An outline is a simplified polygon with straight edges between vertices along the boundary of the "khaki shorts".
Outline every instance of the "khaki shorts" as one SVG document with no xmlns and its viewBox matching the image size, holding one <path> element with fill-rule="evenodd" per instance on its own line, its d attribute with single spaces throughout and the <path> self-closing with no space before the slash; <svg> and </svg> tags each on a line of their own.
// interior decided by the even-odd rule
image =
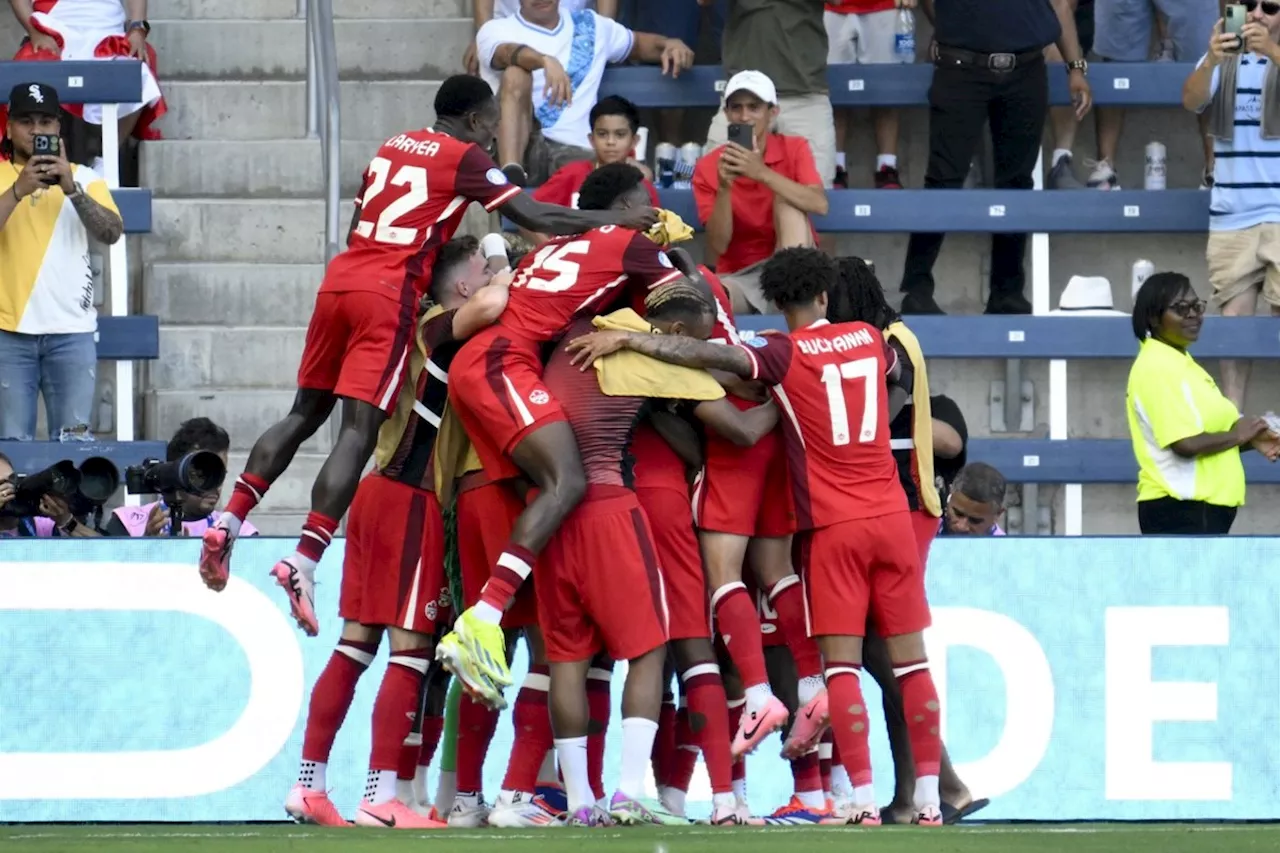
<svg viewBox="0 0 1280 853">
<path fill-rule="evenodd" d="M 536 125 L 531 133 L 525 152 L 523 165 L 529 180 L 529 186 L 538 186 L 546 182 L 550 176 L 571 162 L 593 159 L 595 155 L 592 149 L 569 145 L 548 139 Z"/>
<path fill-rule="evenodd" d="M 1241 230 L 1209 232 L 1206 254 L 1209 278 L 1213 291 L 1213 302 L 1220 305 L 1259 287 L 1266 302 L 1273 307 L 1280 306 L 1280 223 L 1264 223 Z"/>
<path fill-rule="evenodd" d="M 798 96 L 780 96 L 779 111 L 775 132 L 807 139 L 814 157 L 816 167 L 825 188 L 830 189 L 835 176 L 836 160 L 836 143 L 832 108 L 829 97 L 825 94 Z M 707 146 L 714 147 L 727 142 L 728 121 L 723 109 L 723 98 L 721 108 L 715 115 L 708 131 Z"/>
<path fill-rule="evenodd" d="M 727 285 L 731 285 L 730 294 L 736 292 L 746 302 L 745 306 L 735 299 L 734 309 L 735 313 L 764 314 L 775 314 L 779 311 L 774 304 L 765 298 L 761 285 L 761 275 L 766 259 L 720 277 Z"/>
<path fill-rule="evenodd" d="M 889 64 L 897 61 L 894 51 L 896 25 L 898 14 L 896 8 L 864 14 L 824 12 L 824 22 L 829 41 L 828 64 Z"/>
</svg>

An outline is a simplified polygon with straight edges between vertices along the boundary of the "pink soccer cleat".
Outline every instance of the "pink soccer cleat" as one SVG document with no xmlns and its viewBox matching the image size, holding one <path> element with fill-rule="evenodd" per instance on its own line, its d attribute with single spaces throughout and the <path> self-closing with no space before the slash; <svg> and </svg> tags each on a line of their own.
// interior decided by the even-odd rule
<svg viewBox="0 0 1280 853">
<path fill-rule="evenodd" d="M 882 826 L 882 820 L 879 809 L 873 804 L 856 805 L 848 803 L 837 806 L 830 816 L 820 821 L 820 825 L 845 825 Z"/>
<path fill-rule="evenodd" d="M 229 560 L 235 540 L 227 528 L 214 525 L 206 530 L 202 539 L 202 548 L 199 560 L 199 573 L 206 586 L 213 591 L 223 591 L 229 579 Z"/>
<path fill-rule="evenodd" d="M 318 621 L 314 607 L 314 568 L 298 567 L 287 557 L 277 563 L 271 573 L 288 596 L 292 613 L 298 625 L 309 636 L 317 636 L 319 631 Z"/>
<path fill-rule="evenodd" d="M 941 811 L 937 806 L 927 805 L 918 811 L 912 819 L 912 824 L 924 826 L 942 826 L 944 822 Z"/>
<path fill-rule="evenodd" d="M 731 751 L 734 761 L 754 750 L 765 737 L 785 724 L 789 715 L 785 705 L 775 696 L 771 696 L 762 708 L 744 712 L 732 744 Z"/>
<path fill-rule="evenodd" d="M 807 754 L 817 746 L 822 736 L 829 727 L 830 722 L 827 691 L 824 689 L 804 706 L 797 714 L 791 731 L 787 737 L 781 754 L 784 759 L 791 760 Z"/>
<path fill-rule="evenodd" d="M 366 799 L 360 803 L 354 821 L 357 826 L 390 829 L 447 829 L 448 824 L 420 814 L 396 798 L 375 806 Z"/>
<path fill-rule="evenodd" d="M 299 824 L 311 824 L 328 827 L 345 827 L 351 824 L 341 816 L 326 792 L 313 790 L 296 783 L 289 793 L 284 806 L 287 814 Z"/>
</svg>

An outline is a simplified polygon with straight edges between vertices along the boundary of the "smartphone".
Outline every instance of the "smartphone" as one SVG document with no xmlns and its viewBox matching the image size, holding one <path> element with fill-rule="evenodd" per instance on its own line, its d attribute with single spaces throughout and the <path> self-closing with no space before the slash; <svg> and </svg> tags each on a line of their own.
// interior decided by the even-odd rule
<svg viewBox="0 0 1280 853">
<path fill-rule="evenodd" d="M 1236 43 L 1233 52 L 1240 52 L 1243 46 L 1243 42 L 1240 34 L 1246 22 L 1247 12 L 1246 6 L 1242 4 L 1229 4 L 1225 6 L 1224 21 L 1224 33 L 1236 36 Z"/>
<path fill-rule="evenodd" d="M 743 124 L 733 123 L 728 126 L 728 141 L 735 143 L 749 150 L 753 150 L 753 126 L 749 124 Z"/>
<path fill-rule="evenodd" d="M 61 153 L 61 137 L 56 134 L 34 134 L 33 139 L 33 156 L 49 156 L 58 157 Z M 47 185 L 58 184 L 60 180 L 56 175 L 42 181 Z"/>
</svg>

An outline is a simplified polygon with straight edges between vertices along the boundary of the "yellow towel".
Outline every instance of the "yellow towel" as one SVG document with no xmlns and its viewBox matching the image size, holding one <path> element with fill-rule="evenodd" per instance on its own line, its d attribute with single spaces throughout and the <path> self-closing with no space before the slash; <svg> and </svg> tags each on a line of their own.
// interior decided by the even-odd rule
<svg viewBox="0 0 1280 853">
<path fill-rule="evenodd" d="M 623 350 L 596 360 L 594 364 L 602 392 L 609 396 L 626 396 L 650 398 L 707 401 L 720 399 L 726 395 L 723 389 L 707 371 L 669 364 L 632 351 Z M 653 333 L 652 326 L 630 308 L 593 318 L 593 323 L 598 329 Z"/>
<path fill-rule="evenodd" d="M 466 432 L 451 405 L 447 404 L 443 413 L 433 450 L 435 492 L 442 506 L 448 506 L 453 496 L 456 480 L 464 474 L 482 468 Z"/>
<path fill-rule="evenodd" d="M 403 384 L 393 413 L 379 430 L 374 456 L 377 469 L 381 471 L 390 463 L 407 427 L 416 397 L 418 381 L 428 356 L 422 333 L 427 323 L 442 313 L 444 309 L 438 305 L 434 305 L 421 315 L 417 324 L 415 336 L 416 345 L 410 352 L 407 376 Z"/>
<path fill-rule="evenodd" d="M 659 221 L 645 234 L 652 240 L 660 245 L 665 246 L 692 239 L 694 235 L 694 230 L 684 222 L 678 214 L 665 209 L 658 209 Z"/>
<path fill-rule="evenodd" d="M 902 345 L 911 361 L 914 372 L 912 395 L 913 414 L 912 437 L 914 443 L 920 504 L 933 516 L 941 517 L 941 501 L 935 485 L 930 394 L 924 356 L 916 336 L 899 320 L 889 325 L 885 332 L 886 338 Z"/>
</svg>

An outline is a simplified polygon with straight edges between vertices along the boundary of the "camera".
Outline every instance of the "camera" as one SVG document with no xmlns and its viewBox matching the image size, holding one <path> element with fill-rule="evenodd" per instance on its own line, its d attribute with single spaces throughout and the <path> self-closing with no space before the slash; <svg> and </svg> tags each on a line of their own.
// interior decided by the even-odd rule
<svg viewBox="0 0 1280 853">
<path fill-rule="evenodd" d="M 119 473 L 114 464 L 106 457 L 89 457 L 78 468 L 71 460 L 63 460 L 35 474 L 27 475 L 15 473 L 8 478 L 15 488 L 15 497 L 0 509 L 0 517 L 32 517 L 40 514 L 40 500 L 44 495 L 51 494 L 66 499 L 74 515 L 82 515 L 101 507 L 115 492 L 119 485 Z"/>
<path fill-rule="evenodd" d="M 149 494 L 170 495 L 179 491 L 195 494 L 211 492 L 219 488 L 225 479 L 226 468 L 218 454 L 208 451 L 194 451 L 175 461 L 165 462 L 158 459 L 146 459 L 139 465 L 128 467 L 125 472 L 125 485 L 127 493 L 132 495 Z"/>
</svg>

